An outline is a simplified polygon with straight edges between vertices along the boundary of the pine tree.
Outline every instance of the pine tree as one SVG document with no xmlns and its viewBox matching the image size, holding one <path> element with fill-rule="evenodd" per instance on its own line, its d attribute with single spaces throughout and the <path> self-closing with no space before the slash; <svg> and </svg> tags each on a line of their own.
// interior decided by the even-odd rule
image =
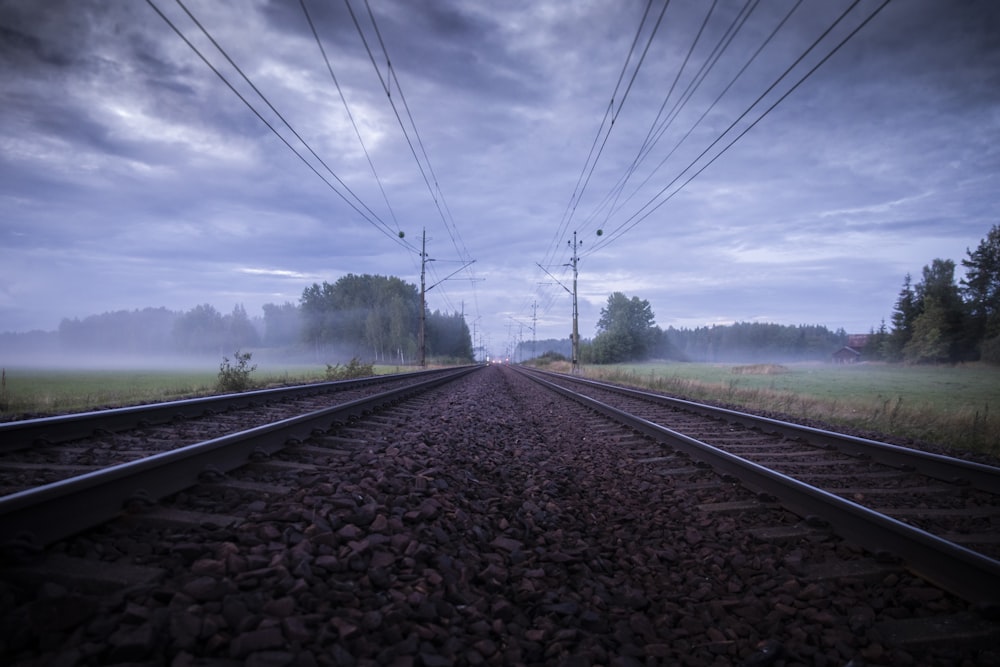
<svg viewBox="0 0 1000 667">
<path fill-rule="evenodd" d="M 974 251 L 967 250 L 968 258 L 961 261 L 967 272 L 961 282 L 961 293 L 968 309 L 967 338 L 971 346 L 981 347 L 985 341 L 1000 337 L 1000 225 L 995 225 Z"/>
<path fill-rule="evenodd" d="M 891 316 L 892 328 L 884 347 L 884 355 L 887 360 L 898 361 L 903 358 L 903 349 L 913 335 L 913 326 L 916 319 L 920 315 L 918 298 L 912 285 L 910 274 L 906 274 L 903 285 Z"/>
</svg>

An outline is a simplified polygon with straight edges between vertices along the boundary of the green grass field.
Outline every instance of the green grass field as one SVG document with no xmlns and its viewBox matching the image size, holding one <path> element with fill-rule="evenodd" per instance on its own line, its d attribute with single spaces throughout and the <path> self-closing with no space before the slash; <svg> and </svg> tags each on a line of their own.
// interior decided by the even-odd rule
<svg viewBox="0 0 1000 667">
<path fill-rule="evenodd" d="M 739 406 L 749 411 L 771 411 L 936 443 L 943 446 L 1000 455 L 1000 368 L 977 364 L 954 366 L 909 366 L 892 364 L 831 365 L 825 364 L 754 365 L 668 363 L 584 367 L 587 376 L 636 385 L 700 400 L 717 401 Z"/>
<path fill-rule="evenodd" d="M 7 368 L 3 370 L 3 383 L 0 387 L 0 419 L 59 414 L 105 408 L 165 401 L 217 393 L 218 366 L 201 368 L 110 370 L 82 369 L 78 370 Z M 326 365 L 310 366 L 262 367 L 252 373 L 251 377 L 256 387 L 288 385 L 325 380 Z M 374 368 L 377 373 L 400 372 L 407 369 L 386 366 Z"/>
</svg>

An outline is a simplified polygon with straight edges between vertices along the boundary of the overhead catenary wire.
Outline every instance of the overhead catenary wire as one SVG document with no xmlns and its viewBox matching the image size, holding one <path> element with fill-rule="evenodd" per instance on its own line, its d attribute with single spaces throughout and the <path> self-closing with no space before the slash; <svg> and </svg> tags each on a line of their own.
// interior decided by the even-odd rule
<svg viewBox="0 0 1000 667">
<path fill-rule="evenodd" d="M 678 81 L 711 17 L 715 7 L 715 2 L 705 17 L 695 39 L 663 100 L 660 107 L 635 156 L 615 185 L 587 217 L 587 223 L 591 223 L 599 217 L 601 211 L 606 211 L 602 226 L 606 226 L 612 215 L 622 206 L 630 200 L 634 193 L 620 203 L 625 188 L 642 163 L 689 102 L 693 95 L 700 87 L 759 4 L 760 0 L 747 0 L 703 63 L 664 118 L 664 112 Z M 653 176 L 655 169 L 643 181 L 642 186 Z"/>
<path fill-rule="evenodd" d="M 435 177 L 426 151 L 398 80 L 396 76 L 385 44 L 381 36 L 374 14 L 366 1 L 369 17 L 381 49 L 386 58 L 387 74 L 383 76 L 367 37 L 349 0 L 344 0 L 347 9 L 381 84 L 424 182 L 437 209 L 450 235 L 452 232 L 440 203 L 440 188 Z M 403 109 L 412 129 L 412 138 L 394 99 L 391 88 L 392 83 L 396 84 L 399 97 L 403 104 Z"/>
<path fill-rule="evenodd" d="M 797 1 L 762 42 L 751 56 L 695 121 L 660 161 L 633 190 L 629 196 L 609 210 L 606 220 L 612 215 L 623 208 L 643 188 L 674 154 L 742 76 L 785 25 L 804 0 Z M 678 115 L 681 107 L 676 107 L 668 121 L 659 129 L 654 142 L 658 142 L 669 125 Z M 649 153 L 648 152 L 642 156 L 643 160 Z"/>
<path fill-rule="evenodd" d="M 892 0 L 885 0 L 856 26 L 773 103 L 710 159 L 693 173 L 668 195 L 663 195 L 687 173 L 720 142 L 791 72 L 796 68 L 809 53 L 813 50 L 851 13 L 861 0 L 855 0 L 771 85 L 756 100 L 694 159 L 640 208 L 592 247 L 587 254 L 591 254 L 613 242 L 632 229 L 651 215 L 696 178 L 751 130 L 804 82 L 810 77 L 878 14 Z"/>
<path fill-rule="evenodd" d="M 561 247 L 576 208 L 588 183 L 617 117 L 624 105 L 624 98 L 620 101 L 616 110 L 615 102 L 649 15 L 653 0 L 648 0 L 632 41 L 604 114 L 578 178 L 550 245 L 541 263 L 545 265 L 554 261 L 554 257 Z M 666 0 L 655 27 L 658 28 L 670 1 Z M 643 53 L 643 59 L 655 34 L 655 28 L 647 41 L 647 46 Z M 641 60 L 630 80 L 629 91 L 641 64 Z M 604 141 L 600 140 L 604 134 Z"/>
<path fill-rule="evenodd" d="M 648 0 L 612 93 L 603 118 L 598 128 L 588 154 L 560 222 L 540 265 L 549 265 L 556 262 L 555 257 L 564 249 L 562 242 L 566 236 L 576 208 L 590 180 L 616 121 L 630 92 L 670 2 L 665 0 L 657 20 L 648 37 L 641 56 L 632 73 L 627 88 L 619 101 L 618 93 L 627 74 L 649 16 L 654 0 Z M 547 308 L 543 308 L 543 313 L 547 312 Z"/>
<path fill-rule="evenodd" d="M 368 39 L 349 0 L 344 0 L 345 5 L 373 66 L 420 173 L 442 222 L 460 259 L 468 263 L 472 261 L 451 214 L 425 146 L 398 78 L 386 45 L 369 2 L 365 0 L 366 10 L 377 40 L 386 61 L 386 76 L 382 74 Z M 410 134 L 392 94 L 393 82 L 412 130 L 413 138 Z M 475 308 L 478 316 L 478 299 L 476 299 Z M 469 269 L 474 284 L 475 276 Z"/>
<path fill-rule="evenodd" d="M 177 3 L 219 51 L 293 134 L 323 166 L 328 172 L 351 196 L 344 194 L 295 148 L 227 78 L 187 37 L 165 13 L 151 0 L 145 0 L 154 11 L 185 43 L 202 61 L 251 111 L 276 136 L 314 173 L 332 190 L 368 222 L 396 243 L 402 242 L 398 235 L 393 233 L 385 224 L 332 170 L 315 152 L 250 80 L 182 3 L 181 0 L 176 0 Z"/>
<path fill-rule="evenodd" d="M 395 223 L 397 235 L 401 231 L 398 220 L 389 199 L 361 133 L 357 123 L 334 71 L 332 65 L 318 33 L 311 15 L 308 10 L 305 0 L 299 0 L 302 10 L 330 76 L 342 103 L 374 177 L 390 215 Z"/>
</svg>

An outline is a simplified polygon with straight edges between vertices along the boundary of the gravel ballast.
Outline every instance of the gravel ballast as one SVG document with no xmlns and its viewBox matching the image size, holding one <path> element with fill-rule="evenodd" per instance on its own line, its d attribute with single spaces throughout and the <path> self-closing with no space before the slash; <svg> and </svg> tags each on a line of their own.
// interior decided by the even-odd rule
<svg viewBox="0 0 1000 667">
<path fill-rule="evenodd" d="M 48 549 L 48 561 L 73 563 L 81 559 L 136 568 L 125 585 L 96 590 L 97 577 L 33 579 L 46 560 L 19 561 L 7 554 L 6 575 L 0 585 L 0 661 L 5 664 L 320 665 L 732 665 L 998 665 L 997 652 L 969 643 L 900 642 L 900 624 L 970 613 L 962 603 L 889 564 L 874 564 L 867 555 L 683 457 L 623 430 L 503 369 L 491 366 L 430 395 L 319 439 L 289 448 L 276 457 L 178 495 L 163 508 L 150 508 Z M 859 566 L 853 571 L 832 567 L 845 561 Z"/>
</svg>

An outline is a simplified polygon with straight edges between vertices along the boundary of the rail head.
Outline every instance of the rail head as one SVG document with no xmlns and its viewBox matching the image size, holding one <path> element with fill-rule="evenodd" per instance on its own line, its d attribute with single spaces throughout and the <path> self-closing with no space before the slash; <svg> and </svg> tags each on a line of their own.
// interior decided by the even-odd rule
<svg viewBox="0 0 1000 667">
<path fill-rule="evenodd" d="M 524 373 L 526 377 L 654 439 L 666 442 L 697 460 L 705 462 L 721 473 L 728 473 L 753 490 L 773 497 L 791 511 L 803 517 L 819 516 L 838 534 L 875 553 L 891 553 L 916 574 L 968 601 L 991 609 L 1000 608 L 1000 562 L 909 525 L 724 451 L 713 446 L 618 409 L 551 382 L 533 373 Z"/>
<path fill-rule="evenodd" d="M 453 381 L 479 368 L 471 366 L 438 374 L 423 381 L 331 407 L 183 447 L 129 463 L 122 464 L 0 498 L 0 542 L 35 548 L 44 546 L 118 516 L 132 499 L 155 501 L 196 484 L 203 473 L 209 471 L 225 473 L 248 462 L 255 456 L 272 454 L 286 446 L 291 441 L 308 439 L 317 429 L 325 430 L 335 423 L 345 421 Z"/>
<path fill-rule="evenodd" d="M 784 436 L 790 439 L 805 439 L 853 456 L 862 455 L 883 464 L 901 468 L 912 468 L 930 477 L 957 484 L 966 484 L 991 493 L 1000 494 L 1000 468 L 980 463 L 850 435 L 715 406 L 583 378 L 532 369 L 528 373 L 553 376 L 568 381 L 637 397 L 697 414 Z"/>
<path fill-rule="evenodd" d="M 112 432 L 133 428 L 140 424 L 163 424 L 179 418 L 195 418 L 212 411 L 219 412 L 235 407 L 241 408 L 268 401 L 340 391 L 375 385 L 405 377 L 433 377 L 454 370 L 449 368 L 373 376 L 349 380 L 332 381 L 235 393 L 213 395 L 180 400 L 13 421 L 0 423 L 0 452 L 26 448 L 39 442 L 56 443 L 91 436 L 98 429 Z"/>
</svg>

